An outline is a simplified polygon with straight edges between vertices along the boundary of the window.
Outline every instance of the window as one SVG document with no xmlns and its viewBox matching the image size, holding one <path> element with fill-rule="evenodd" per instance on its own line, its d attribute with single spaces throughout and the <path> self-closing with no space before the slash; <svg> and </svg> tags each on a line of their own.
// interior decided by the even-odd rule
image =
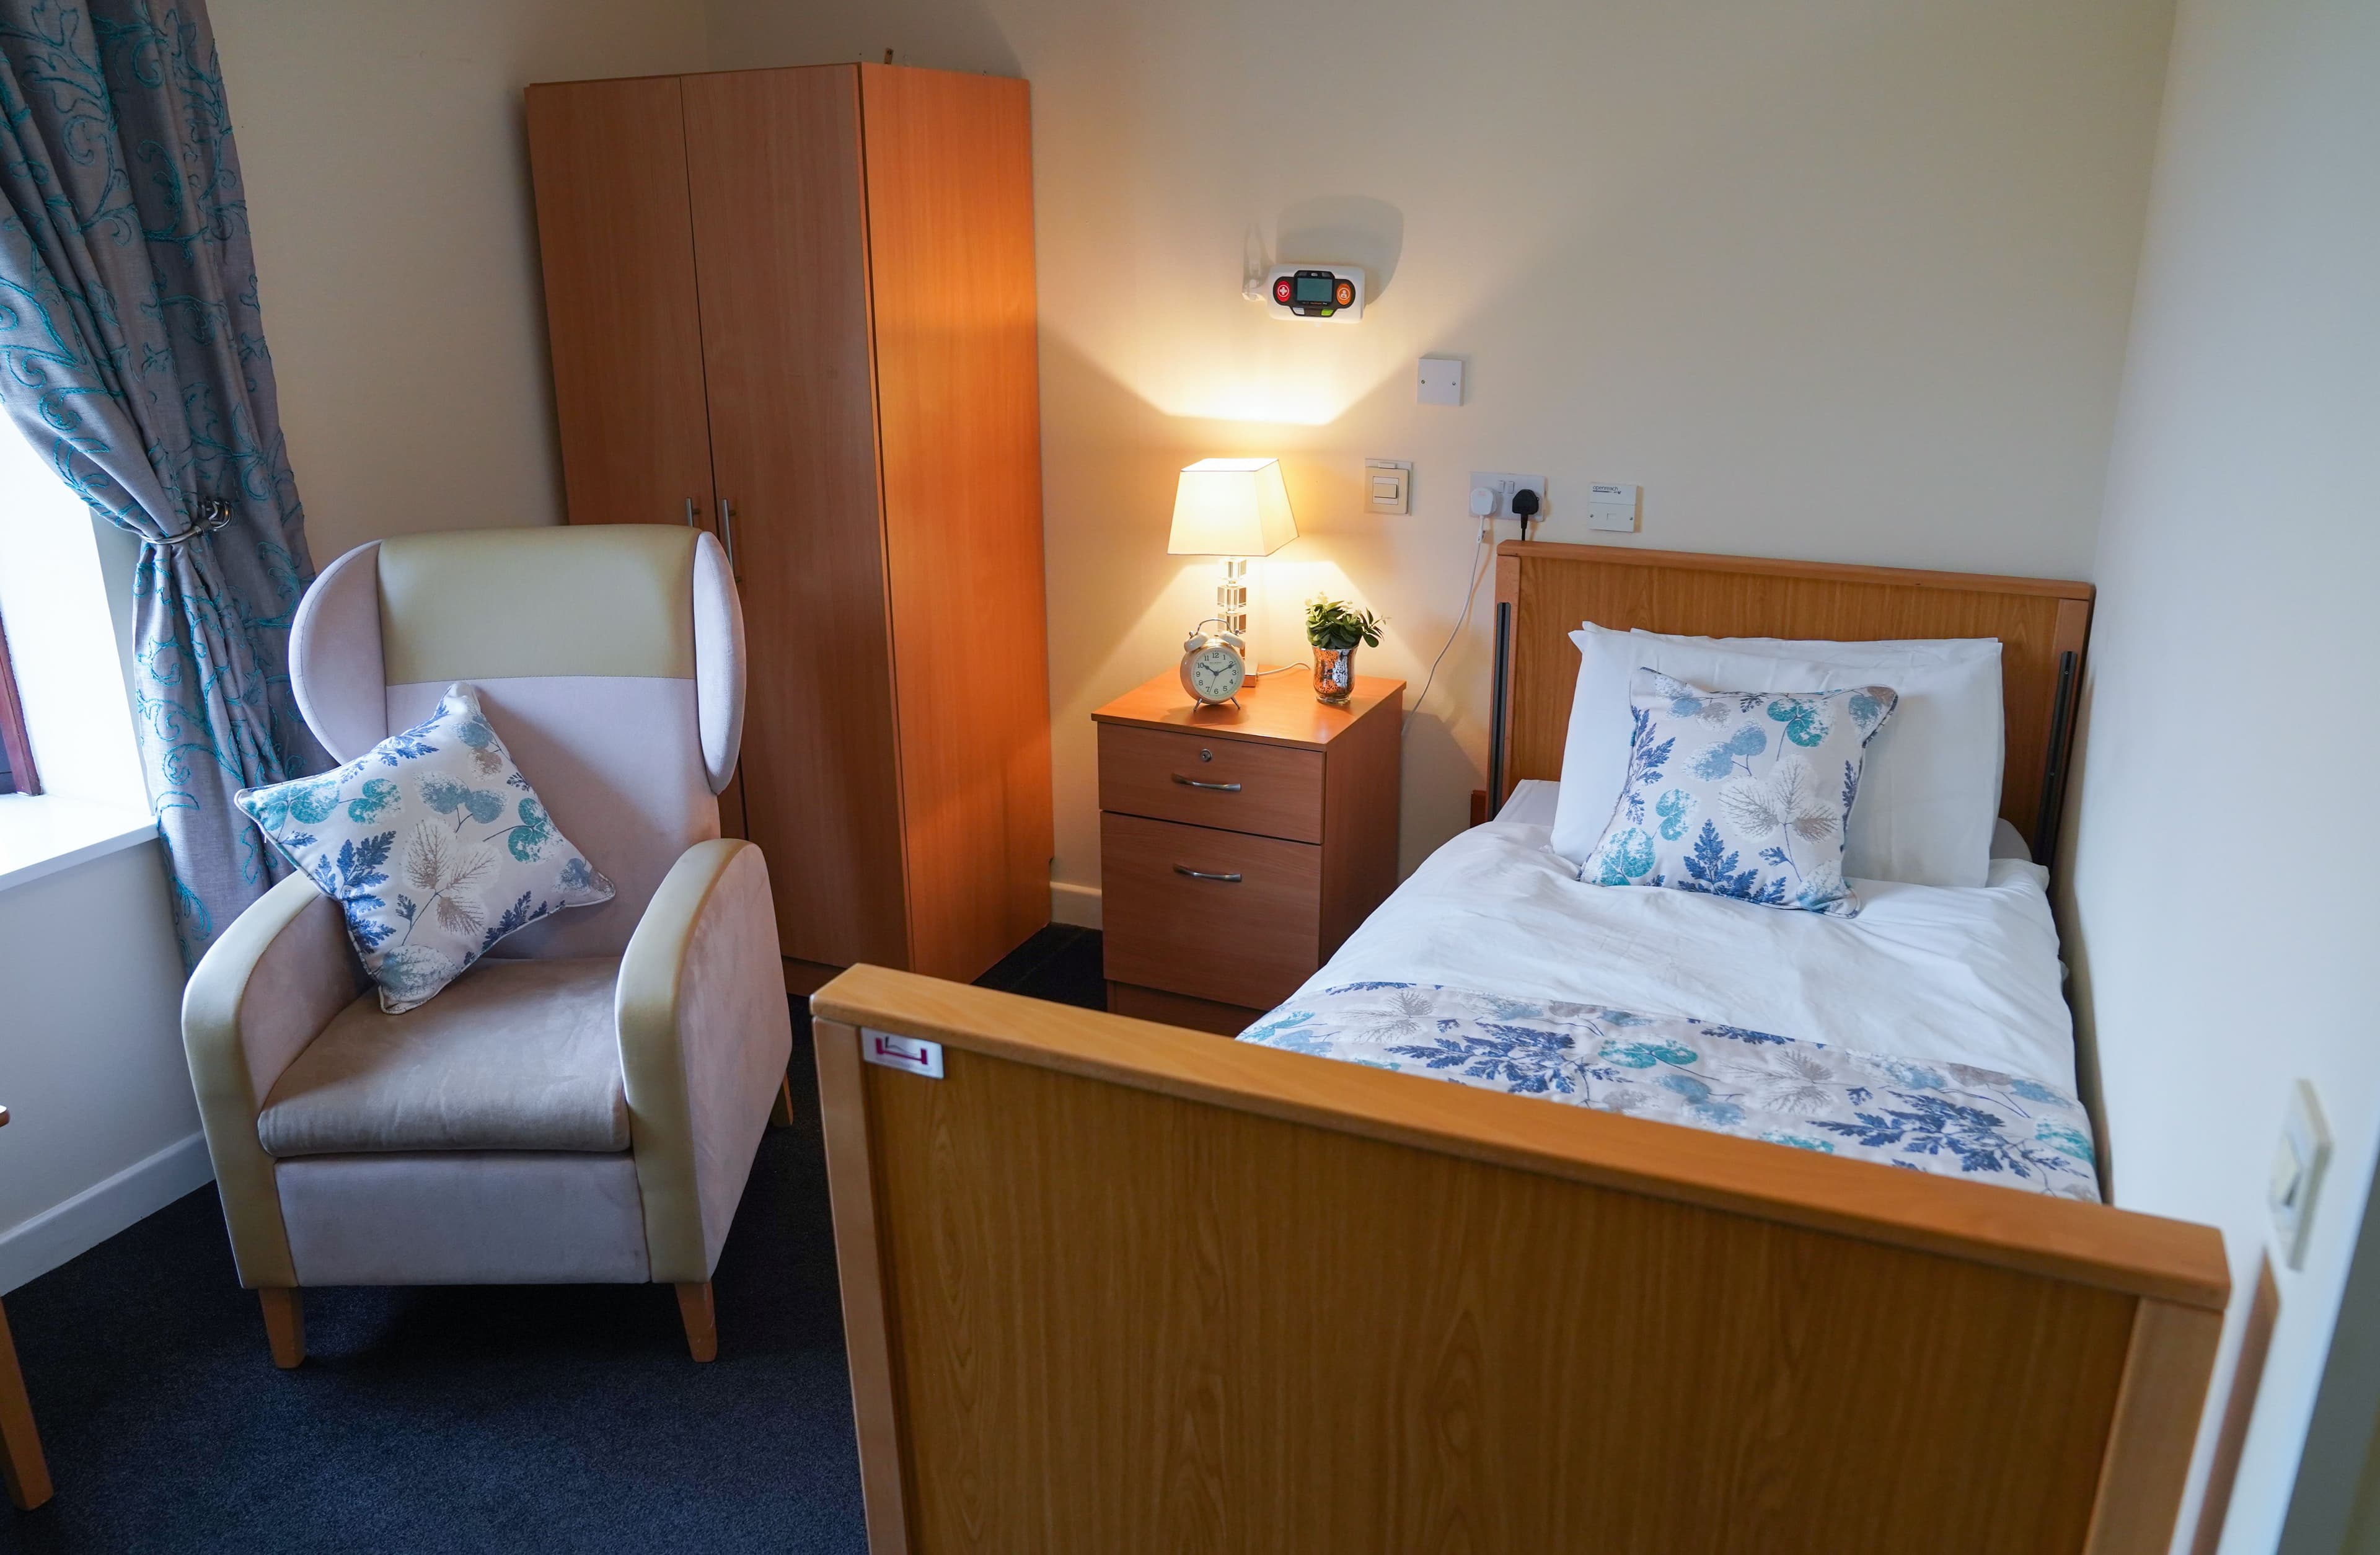
<svg viewBox="0 0 2380 1555">
<path fill-rule="evenodd" d="M 0 625 L 0 794 L 38 794 L 40 790 L 7 647 L 5 625 Z"/>
<path fill-rule="evenodd" d="M 131 535 L 97 517 L 4 417 L 0 417 L 0 764 L 8 769 L 0 794 L 39 794 L 50 800 L 127 810 L 150 808 L 135 742 L 125 674 L 140 546 Z M 0 808 L 17 813 L 28 808 L 12 796 Z"/>
</svg>

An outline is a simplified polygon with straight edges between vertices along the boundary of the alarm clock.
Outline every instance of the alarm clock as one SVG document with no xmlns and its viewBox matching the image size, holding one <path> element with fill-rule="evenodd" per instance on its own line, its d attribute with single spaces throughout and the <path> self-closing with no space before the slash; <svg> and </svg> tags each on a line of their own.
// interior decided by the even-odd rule
<svg viewBox="0 0 2380 1555">
<path fill-rule="evenodd" d="M 1180 673 L 1183 687 L 1200 704 L 1214 705 L 1234 700 L 1247 680 L 1248 672 L 1244 641 L 1239 636 L 1227 632 L 1192 632 L 1185 640 Z"/>
</svg>

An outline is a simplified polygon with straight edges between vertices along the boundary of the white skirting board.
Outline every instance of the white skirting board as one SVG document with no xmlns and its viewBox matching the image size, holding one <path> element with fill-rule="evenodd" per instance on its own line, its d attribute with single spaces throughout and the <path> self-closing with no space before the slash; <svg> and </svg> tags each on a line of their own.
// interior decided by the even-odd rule
<svg viewBox="0 0 2380 1555">
<path fill-rule="evenodd" d="M 59 1266 L 212 1180 L 212 1166 L 203 1134 L 196 1132 L 0 1234 L 0 1295 Z"/>
<path fill-rule="evenodd" d="M 1051 881 L 1051 919 L 1053 923 L 1097 929 L 1102 928 L 1102 900 L 1100 888 L 1061 881 Z"/>
</svg>

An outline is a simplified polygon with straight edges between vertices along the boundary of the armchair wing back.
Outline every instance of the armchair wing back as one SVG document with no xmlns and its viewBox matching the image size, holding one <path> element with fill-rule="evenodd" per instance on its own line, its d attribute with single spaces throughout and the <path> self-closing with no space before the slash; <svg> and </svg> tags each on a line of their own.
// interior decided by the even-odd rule
<svg viewBox="0 0 2380 1555">
<path fill-rule="evenodd" d="M 479 686 L 486 712 L 560 828 L 618 887 L 613 902 L 557 915 L 505 939 L 496 954 L 516 959 L 621 954 L 659 885 L 688 846 L 721 834 L 717 795 L 732 778 L 740 748 L 745 685 L 744 626 L 727 559 L 716 540 L 695 528 L 625 525 L 551 527 L 409 536 L 366 543 L 325 567 L 293 618 L 290 659 L 295 697 L 312 731 L 337 760 L 346 761 L 432 713 L 446 685 L 464 679 Z"/>
</svg>

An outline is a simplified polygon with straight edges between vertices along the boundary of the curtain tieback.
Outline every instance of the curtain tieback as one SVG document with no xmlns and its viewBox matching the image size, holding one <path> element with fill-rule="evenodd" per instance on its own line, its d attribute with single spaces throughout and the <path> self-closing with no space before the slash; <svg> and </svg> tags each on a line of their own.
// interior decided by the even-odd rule
<svg viewBox="0 0 2380 1555">
<path fill-rule="evenodd" d="M 184 532 L 172 536 L 147 537 L 152 544 L 167 548 L 180 546 L 202 536 L 218 532 L 229 524 L 233 511 L 228 504 L 220 500 L 209 499 L 199 503 L 198 516 Z"/>
</svg>

